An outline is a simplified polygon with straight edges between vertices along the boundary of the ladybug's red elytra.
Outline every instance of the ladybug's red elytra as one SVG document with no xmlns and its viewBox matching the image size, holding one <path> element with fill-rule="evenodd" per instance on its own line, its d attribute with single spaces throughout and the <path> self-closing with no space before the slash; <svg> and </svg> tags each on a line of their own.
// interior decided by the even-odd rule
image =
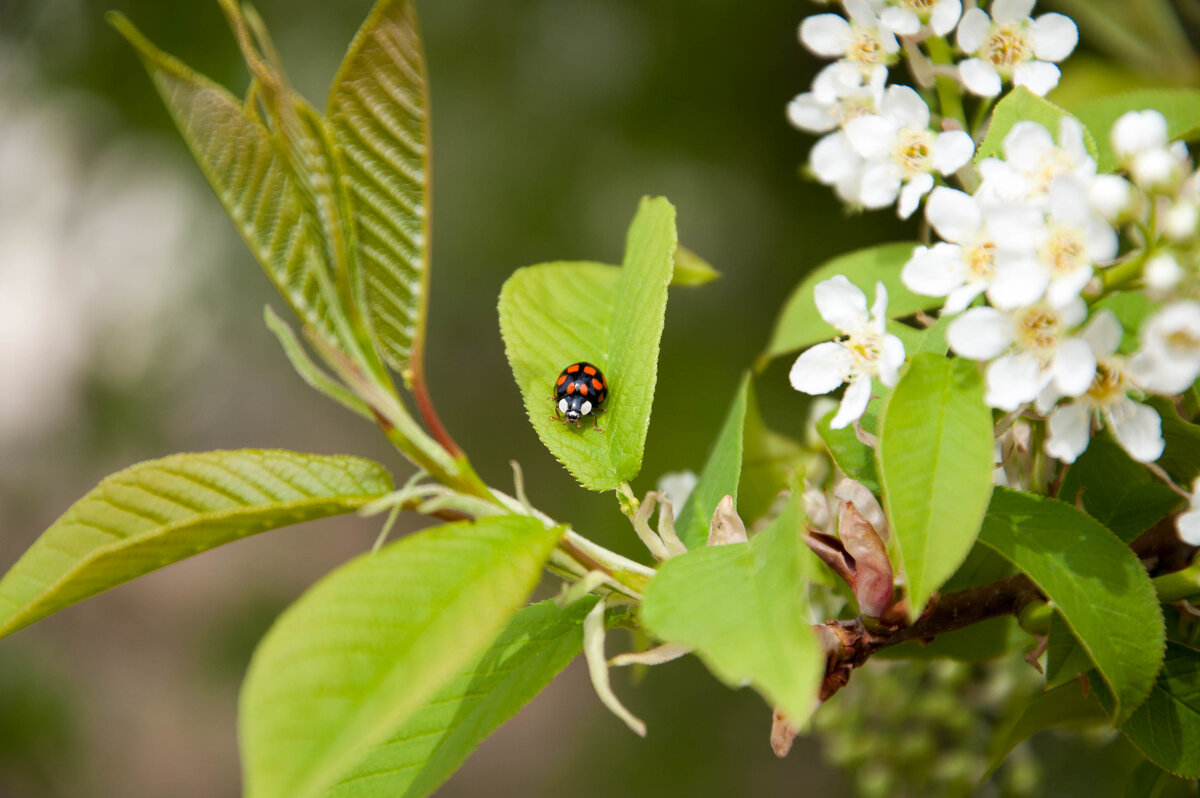
<svg viewBox="0 0 1200 798">
<path fill-rule="evenodd" d="M 604 376 L 596 366 L 586 362 L 576 362 L 563 369 L 555 382 L 554 397 L 557 412 L 566 418 L 561 419 L 564 424 L 573 423 L 581 429 L 581 419 L 586 416 L 602 412 L 602 406 L 608 394 L 608 385 Z M 597 425 L 597 431 L 604 432 Z"/>
</svg>

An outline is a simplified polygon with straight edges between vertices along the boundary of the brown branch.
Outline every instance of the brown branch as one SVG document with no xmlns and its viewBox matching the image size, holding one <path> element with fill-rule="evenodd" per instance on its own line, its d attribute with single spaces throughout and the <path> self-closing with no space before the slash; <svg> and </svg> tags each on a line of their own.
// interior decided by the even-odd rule
<svg viewBox="0 0 1200 798">
<path fill-rule="evenodd" d="M 414 345 L 410 353 L 410 361 L 411 379 L 410 388 L 420 414 L 431 435 L 457 461 L 463 457 L 463 451 L 450 435 L 437 414 L 430 396 L 425 378 L 423 352 L 421 347 Z"/>
</svg>

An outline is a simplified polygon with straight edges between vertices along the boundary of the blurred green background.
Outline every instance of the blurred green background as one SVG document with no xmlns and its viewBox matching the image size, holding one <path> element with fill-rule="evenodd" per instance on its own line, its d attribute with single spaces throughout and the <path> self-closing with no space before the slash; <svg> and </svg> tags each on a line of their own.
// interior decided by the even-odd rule
<svg viewBox="0 0 1200 798">
<path fill-rule="evenodd" d="M 662 472 L 699 467 L 742 371 L 764 346 L 775 312 L 804 272 L 840 251 L 916 234 L 887 211 L 848 217 L 825 190 L 797 175 L 813 139 L 788 127 L 783 108 L 820 66 L 796 43 L 796 25 L 817 7 L 792 0 L 739 3 L 702 0 L 460 0 L 420 3 L 432 84 L 434 263 L 428 362 L 431 389 L 444 421 L 489 482 L 510 485 L 509 459 L 522 463 L 533 503 L 616 549 L 641 557 L 612 496 L 587 494 L 544 452 L 526 421 L 502 351 L 494 306 L 503 280 L 518 266 L 559 259 L 620 260 L 626 227 L 642 194 L 664 194 L 678 206 L 681 239 L 725 274 L 716 285 L 672 292 L 645 466 L 634 489 L 649 490 Z M 205 0 L 9 0 L 0 3 L 0 458 L 0 569 L 7 568 L 57 515 L 112 469 L 172 452 L 250 446 L 361 454 L 382 460 L 403 480 L 408 468 L 373 429 L 303 387 L 260 322 L 264 302 L 282 308 L 196 169 L 132 52 L 101 19 L 108 7 L 125 12 L 155 43 L 240 93 L 247 78 L 216 2 Z M 236 691 L 253 646 L 277 612 L 320 575 L 370 546 L 379 522 L 352 518 L 277 531 L 180 563 L 55 616 L 0 643 L 0 796 L 236 796 L 239 783 L 235 734 Z M 691 660 L 653 670 L 636 685 L 620 674 L 617 690 L 651 728 L 643 742 L 600 709 L 577 665 L 482 749 L 439 795 L 798 795 L 845 789 L 845 779 L 820 762 L 816 741 L 802 739 L 789 759 L 777 762 L 767 746 L 770 710 L 750 691 L 728 692 Z M 295 85 L 319 106 L 346 45 L 371 4 L 366 0 L 264 0 L 256 4 L 273 31 Z M 1072 764 L 1056 794 L 1115 794 L 1130 755 L 1050 742 L 1053 757 L 1091 757 L 1085 780 Z M 771 426 L 799 436 L 806 404 L 786 386 L 786 361 L 767 369 L 757 387 Z M 1088 73 L 1097 86 L 1189 79 L 1187 68 L 1150 50 L 1138 73 L 1114 72 L 1102 41 Z"/>
</svg>

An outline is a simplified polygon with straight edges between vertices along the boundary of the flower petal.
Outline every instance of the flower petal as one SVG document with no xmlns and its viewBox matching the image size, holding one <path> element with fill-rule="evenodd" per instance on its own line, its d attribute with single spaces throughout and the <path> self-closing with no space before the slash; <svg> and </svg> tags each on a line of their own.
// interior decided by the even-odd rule
<svg viewBox="0 0 1200 798">
<path fill-rule="evenodd" d="M 824 57 L 838 57 L 845 53 L 851 38 L 851 29 L 848 21 L 837 14 L 827 13 L 810 16 L 804 19 L 799 30 L 800 41 L 814 53 Z"/>
<path fill-rule="evenodd" d="M 1094 273 L 1092 266 L 1088 263 L 1083 263 L 1070 272 L 1063 274 L 1056 274 L 1052 279 L 1045 293 L 1047 302 L 1054 307 L 1060 307 L 1072 301 L 1082 293 L 1083 289 L 1091 279 Z"/>
<path fill-rule="evenodd" d="M 926 203 L 925 212 L 926 219 L 941 239 L 959 244 L 964 243 L 975 236 L 982 224 L 982 213 L 976 200 L 965 192 L 947 187 L 940 186 L 933 189 Z"/>
<path fill-rule="evenodd" d="M 1119 158 L 1127 158 L 1142 151 L 1165 146 L 1167 142 L 1168 130 L 1166 119 L 1160 112 L 1153 110 L 1127 112 L 1114 123 L 1111 134 L 1113 149 Z"/>
<path fill-rule="evenodd" d="M 814 174 L 821 183 L 826 185 L 833 184 L 858 174 L 863 164 L 861 157 L 851 147 L 844 133 L 836 132 L 823 137 L 817 141 L 810 152 L 809 162 Z"/>
<path fill-rule="evenodd" d="M 1161 418 L 1154 408 L 1135 402 L 1127 397 L 1111 405 L 1107 415 L 1107 419 L 1118 442 L 1135 461 L 1142 462 L 1154 462 L 1161 456 L 1165 447 L 1161 429 Z"/>
<path fill-rule="evenodd" d="M 989 360 L 1000 354 L 1012 343 L 1014 332 L 1011 317 L 993 308 L 970 308 L 950 324 L 947 330 L 947 338 L 950 348 L 958 355 L 975 360 Z"/>
<path fill-rule="evenodd" d="M 871 379 L 866 376 L 862 376 L 849 383 L 837 412 L 830 423 L 831 429 L 842 429 L 861 417 L 870 401 L 871 395 Z"/>
<path fill-rule="evenodd" d="M 1123 332 L 1121 323 L 1113 312 L 1107 309 L 1101 309 L 1095 313 L 1080 336 L 1091 348 L 1097 358 L 1105 358 L 1115 353 L 1122 339 Z"/>
<path fill-rule="evenodd" d="M 962 260 L 962 250 L 958 245 L 940 242 L 931 247 L 917 247 L 909 260 L 901 270 L 901 281 L 912 292 L 927 296 L 946 296 L 963 285 L 965 278 L 965 265 Z M 929 202 L 937 192 L 936 188 Z"/>
<path fill-rule="evenodd" d="M 957 30 L 956 39 L 959 49 L 966 53 L 974 53 L 980 48 L 990 30 L 991 21 L 987 13 L 978 8 L 972 8 L 963 14 Z"/>
<path fill-rule="evenodd" d="M 1013 84 L 1019 86 L 1024 86 L 1039 96 L 1043 96 L 1058 85 L 1061 74 L 1060 70 L 1055 64 L 1043 61 L 1031 61 L 1017 64 L 1013 70 Z"/>
<path fill-rule="evenodd" d="M 1050 369 L 1057 387 L 1063 395 L 1073 397 L 1083 395 L 1091 385 L 1097 370 L 1096 358 L 1087 342 L 1080 338 L 1069 338 L 1060 344 Z"/>
<path fill-rule="evenodd" d="M 930 116 L 930 111 L 928 106 L 918 93 L 910 87 L 902 85 L 893 85 L 888 87 L 881 105 L 881 112 L 893 120 L 899 128 L 925 129 L 929 126 Z"/>
<path fill-rule="evenodd" d="M 934 186 L 934 177 L 928 173 L 919 173 L 911 178 L 901 189 L 897 209 L 900 219 L 908 219 L 916 211 L 921 199 Z"/>
<path fill-rule="evenodd" d="M 854 358 L 842 344 L 835 342 L 824 342 L 816 345 L 807 350 L 798 357 L 789 372 L 789 381 L 794 389 L 812 395 L 828 393 L 842 384 L 849 377 Z"/>
<path fill-rule="evenodd" d="M 887 116 L 872 114 L 851 119 L 845 126 L 845 134 L 850 144 L 859 155 L 867 160 L 883 158 L 891 148 L 897 132 L 896 122 Z"/>
<path fill-rule="evenodd" d="M 945 36 L 957 25 L 962 14 L 962 7 L 961 0 L 937 0 L 933 9 L 930 20 L 930 25 L 934 33 L 939 36 Z"/>
<path fill-rule="evenodd" d="M 880 15 L 880 19 L 883 24 L 897 35 L 913 35 L 919 32 L 921 23 L 916 13 L 906 8 L 890 7 L 883 10 Z"/>
<path fill-rule="evenodd" d="M 1051 413 L 1048 419 L 1049 436 L 1046 441 L 1044 447 L 1047 454 L 1065 463 L 1073 463 L 1087 448 L 1090 438 L 1091 414 L 1087 406 L 1081 402 L 1071 402 L 1060 406 Z"/>
<path fill-rule="evenodd" d="M 1002 87 L 1002 81 L 1000 75 L 992 65 L 978 58 L 971 58 L 961 62 L 958 68 L 960 77 L 967 90 L 976 95 L 994 97 L 1000 94 Z"/>
<path fill-rule="evenodd" d="M 887 387 L 894 387 L 898 380 L 898 370 L 903 365 L 906 355 L 905 347 L 902 342 L 896 335 L 889 335 L 884 336 L 881 356 L 879 362 L 879 370 L 878 374 L 880 382 Z"/>
<path fill-rule="evenodd" d="M 1038 17 L 1031 29 L 1035 55 L 1038 60 L 1057 62 L 1061 61 L 1071 54 L 1077 45 L 1079 36 L 1076 24 L 1067 16 L 1056 13 L 1048 13 Z"/>
<path fill-rule="evenodd" d="M 1021 21 L 1029 17 L 1037 0 L 995 0 L 991 7 L 993 19 L 999 24 Z"/>
<path fill-rule="evenodd" d="M 869 320 L 866 298 L 862 290 L 855 285 L 844 276 L 840 274 L 816 284 L 814 291 L 814 298 L 817 309 L 823 319 L 841 332 L 848 334 L 856 330 Z"/>
<path fill-rule="evenodd" d="M 859 199 L 863 206 L 869 208 L 881 208 L 891 204 L 895 201 L 901 187 L 901 179 L 894 169 L 888 164 L 875 163 L 867 165 L 863 172 Z"/>
<path fill-rule="evenodd" d="M 1023 353 L 1015 355 L 1007 355 L 996 359 L 988 367 L 985 378 L 986 386 L 985 402 L 990 406 L 1006 411 L 1013 411 L 1022 405 L 1035 399 L 1047 380 L 1043 374 L 1041 363 L 1033 356 Z"/>
<path fill-rule="evenodd" d="M 1089 191 L 1089 201 L 1091 206 L 1111 221 L 1116 221 L 1129 206 L 1132 192 L 1132 185 L 1124 178 L 1116 175 L 1106 174 L 1100 174 L 1094 180 Z"/>
<path fill-rule="evenodd" d="M 975 153 L 974 141 L 970 135 L 964 131 L 946 131 L 937 135 L 933 143 L 932 154 L 933 165 L 941 174 L 946 175 L 957 170 L 966 164 Z"/>
<path fill-rule="evenodd" d="M 792 125 L 802 130 L 814 133 L 825 133 L 837 127 L 838 121 L 832 110 L 832 106 L 818 102 L 815 96 L 811 91 L 797 96 L 787 105 L 787 116 Z"/>
<path fill-rule="evenodd" d="M 1200 511 L 1193 510 L 1193 511 L 1180 514 L 1176 521 L 1177 528 L 1180 539 L 1185 543 L 1192 546 L 1200 546 Z"/>
<path fill-rule="evenodd" d="M 1039 169 L 1043 160 L 1055 147 L 1055 142 L 1049 130 L 1039 123 L 1026 120 L 1022 120 L 1015 123 L 1003 140 L 1002 146 L 1006 160 L 1013 166 L 1022 171 L 1031 172 Z"/>
<path fill-rule="evenodd" d="M 988 287 L 984 281 L 973 281 L 965 284 L 949 293 L 943 306 L 943 314 L 953 315 L 964 310 Z"/>
<path fill-rule="evenodd" d="M 1020 257 L 1016 258 L 1002 257 L 997 260 L 996 270 L 987 291 L 988 299 L 995 307 L 1005 310 L 1010 310 L 1032 304 L 1042 297 L 1050 282 L 1049 272 L 1038 262 L 1030 258 Z"/>
</svg>

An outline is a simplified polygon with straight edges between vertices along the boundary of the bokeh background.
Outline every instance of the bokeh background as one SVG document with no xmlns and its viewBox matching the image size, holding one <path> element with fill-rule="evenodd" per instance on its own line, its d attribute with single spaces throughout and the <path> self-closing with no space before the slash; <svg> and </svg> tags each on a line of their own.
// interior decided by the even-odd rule
<svg viewBox="0 0 1200 798">
<path fill-rule="evenodd" d="M 849 248 L 915 235 L 889 211 L 849 216 L 800 170 L 813 139 L 788 127 L 783 108 L 820 66 L 796 43 L 796 24 L 816 6 L 796 0 L 454 0 L 420 3 L 432 81 L 434 265 L 427 371 L 442 417 L 489 482 L 510 484 L 509 459 L 521 461 L 533 502 L 625 553 L 639 555 L 613 498 L 581 491 L 541 447 L 525 419 L 504 358 L 495 309 L 501 283 L 518 266 L 558 259 L 620 260 L 625 228 L 642 194 L 663 194 L 678 205 L 681 239 L 724 273 L 719 284 L 672 293 L 646 461 L 635 490 L 649 490 L 662 472 L 699 467 L 741 373 L 761 350 L 784 297 L 808 269 Z M 53 519 L 107 473 L 132 463 L 174 452 L 253 446 L 366 455 L 388 463 L 401 481 L 409 469 L 372 428 L 304 387 L 260 321 L 264 303 L 283 309 L 206 186 L 129 47 L 101 19 L 104 9 L 121 9 L 159 45 L 240 93 L 247 77 L 215 1 L 203 0 L 0 0 L 0 569 L 6 569 Z M 379 521 L 349 518 L 271 532 L 178 564 L 93 599 L 0 642 L 0 798 L 237 796 L 236 692 L 254 644 L 280 610 L 322 574 L 371 546 Z M 754 693 L 722 689 L 692 660 L 617 680 L 617 689 L 651 728 L 643 742 L 600 708 L 577 665 L 479 751 L 439 796 L 650 796 L 806 795 L 882 783 L 885 794 L 904 794 L 899 783 L 844 775 L 823 763 L 819 741 L 803 738 L 789 759 L 777 762 L 766 743 L 771 714 Z M 1084 25 L 1083 65 L 1065 93 L 1195 81 L 1197 64 L 1187 47 L 1198 4 L 1181 0 L 1170 47 L 1155 39 L 1155 19 L 1121 19 L 1123 3 L 1060 3 Z M 294 84 L 317 104 L 370 0 L 260 0 Z M 1042 737 L 1038 747 L 1046 794 L 1115 795 L 1132 759 L 1125 749 Z M 756 382 L 769 424 L 780 432 L 801 436 L 806 406 L 786 385 L 786 363 L 775 363 Z M 954 703 L 901 733 L 937 749 L 967 738 L 942 722 L 967 705 Z M 917 669 L 885 688 L 899 717 L 923 691 L 941 690 Z"/>
</svg>

